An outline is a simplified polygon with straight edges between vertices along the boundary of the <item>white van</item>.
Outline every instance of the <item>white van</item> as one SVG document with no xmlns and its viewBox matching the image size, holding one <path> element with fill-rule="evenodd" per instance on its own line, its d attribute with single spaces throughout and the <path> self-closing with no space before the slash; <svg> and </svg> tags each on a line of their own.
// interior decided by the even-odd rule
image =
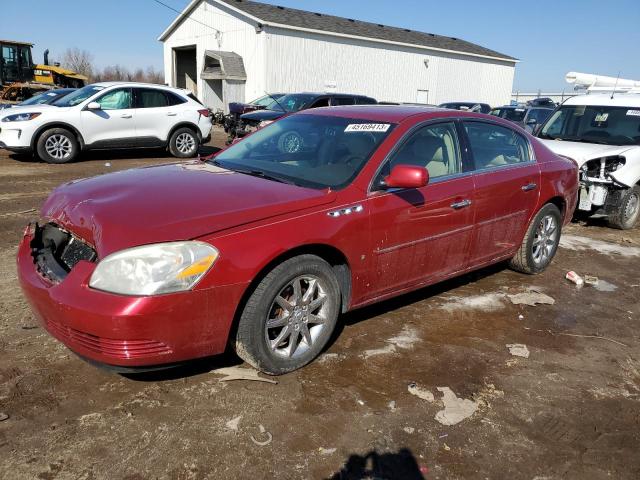
<svg viewBox="0 0 640 480">
<path fill-rule="evenodd" d="M 580 167 L 580 194 L 578 210 L 588 212 L 593 216 L 605 217 L 613 228 L 630 229 L 635 226 L 640 216 L 640 94 L 626 93 L 612 95 L 608 93 L 581 95 L 569 99 L 553 113 L 536 134 L 554 153 L 574 159 Z"/>
</svg>

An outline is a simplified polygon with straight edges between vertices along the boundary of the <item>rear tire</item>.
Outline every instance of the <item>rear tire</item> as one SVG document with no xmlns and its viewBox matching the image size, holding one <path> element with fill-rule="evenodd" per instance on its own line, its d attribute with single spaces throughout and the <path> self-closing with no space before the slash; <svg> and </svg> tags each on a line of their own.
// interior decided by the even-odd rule
<svg viewBox="0 0 640 480">
<path fill-rule="evenodd" d="M 546 204 L 536 215 L 529 226 L 519 250 L 509 263 L 510 268 L 516 271 L 528 274 L 537 274 L 545 270 L 555 256 L 560 240 L 562 225 L 562 218 L 561 213 L 557 206 L 550 204 Z"/>
<path fill-rule="evenodd" d="M 183 127 L 175 131 L 172 135 L 169 142 L 169 150 L 172 155 L 178 158 L 191 158 L 197 155 L 199 144 L 199 137 L 191 128 Z"/>
<path fill-rule="evenodd" d="M 51 164 L 62 164 L 72 162 L 79 155 L 79 147 L 78 142 L 74 134 L 69 130 L 62 128 L 53 128 L 43 132 L 38 139 L 36 147 L 37 154 L 40 159 Z"/>
<path fill-rule="evenodd" d="M 620 204 L 616 212 L 608 217 L 607 221 L 610 226 L 621 230 L 628 230 L 635 227 L 640 217 L 640 186 L 636 185 L 623 193 Z"/>
<path fill-rule="evenodd" d="M 302 255 L 290 259 L 275 267 L 257 286 L 247 301 L 240 318 L 235 339 L 235 349 L 238 356 L 257 369 L 271 375 L 281 375 L 303 367 L 316 358 L 327 344 L 335 327 L 341 304 L 341 295 L 339 285 L 331 266 L 324 260 L 314 255 Z"/>
</svg>

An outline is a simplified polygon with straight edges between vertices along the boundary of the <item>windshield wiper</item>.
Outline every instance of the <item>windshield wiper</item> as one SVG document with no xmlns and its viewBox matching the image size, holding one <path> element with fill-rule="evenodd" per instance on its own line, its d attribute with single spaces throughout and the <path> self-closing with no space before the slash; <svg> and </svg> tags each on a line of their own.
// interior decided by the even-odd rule
<svg viewBox="0 0 640 480">
<path fill-rule="evenodd" d="M 216 166 L 239 173 L 247 175 L 261 178 L 281 183 L 292 185 L 296 185 L 296 183 L 292 181 L 266 172 L 261 170 L 253 169 L 245 169 L 224 165 L 220 162 L 216 160 L 209 162 Z"/>
<path fill-rule="evenodd" d="M 260 170 L 242 169 L 232 168 L 231 170 L 235 171 L 239 173 L 261 178 L 277 182 L 291 185 L 295 185 L 295 183 L 291 181 L 278 176 L 273 175 Z"/>
</svg>

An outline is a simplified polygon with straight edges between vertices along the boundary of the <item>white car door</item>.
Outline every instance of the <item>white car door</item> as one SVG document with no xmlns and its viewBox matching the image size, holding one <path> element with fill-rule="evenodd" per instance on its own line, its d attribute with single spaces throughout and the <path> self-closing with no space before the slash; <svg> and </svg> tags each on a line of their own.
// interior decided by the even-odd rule
<svg viewBox="0 0 640 480">
<path fill-rule="evenodd" d="M 136 146 L 137 140 L 137 134 L 135 126 L 135 110 L 133 106 L 133 101 L 131 88 L 117 88 L 106 92 L 92 101 L 99 103 L 101 109 L 91 110 L 85 107 L 81 111 L 81 130 L 85 143 L 91 147 L 121 147 Z"/>
<path fill-rule="evenodd" d="M 134 95 L 136 111 L 136 129 L 139 139 L 149 145 L 156 143 L 162 144 L 168 140 L 168 135 L 173 126 L 181 119 L 184 110 L 183 105 L 178 104 L 173 95 L 158 88 L 134 88 Z"/>
</svg>

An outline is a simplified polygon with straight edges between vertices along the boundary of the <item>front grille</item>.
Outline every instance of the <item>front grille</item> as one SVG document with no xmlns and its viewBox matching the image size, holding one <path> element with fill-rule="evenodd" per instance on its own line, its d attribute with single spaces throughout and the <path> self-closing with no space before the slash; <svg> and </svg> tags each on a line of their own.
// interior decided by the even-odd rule
<svg viewBox="0 0 640 480">
<path fill-rule="evenodd" d="M 47 319 L 46 322 L 47 329 L 56 337 L 66 343 L 80 346 L 92 352 L 99 354 L 122 359 L 132 359 L 171 353 L 171 348 L 162 342 L 150 340 L 119 340 L 111 339 L 95 336 L 61 324 L 62 323 Z"/>
<path fill-rule="evenodd" d="M 73 268 L 81 261 L 95 262 L 97 256 L 95 250 L 89 245 L 53 223 L 49 223 L 41 227 L 36 224 L 33 238 L 30 245 L 35 264 L 40 274 L 46 278 L 56 283 L 62 281 Z"/>
</svg>

